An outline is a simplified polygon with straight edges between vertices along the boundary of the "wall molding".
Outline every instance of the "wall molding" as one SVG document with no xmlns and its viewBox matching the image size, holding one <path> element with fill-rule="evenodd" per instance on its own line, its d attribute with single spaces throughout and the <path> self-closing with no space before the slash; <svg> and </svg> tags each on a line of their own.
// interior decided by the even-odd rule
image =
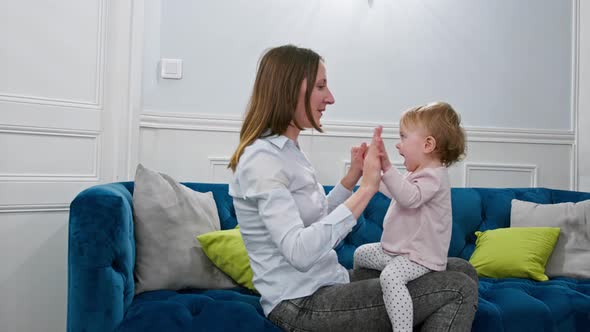
<svg viewBox="0 0 590 332">
<path fill-rule="evenodd" d="M 574 142 L 572 152 L 571 172 L 572 176 L 570 187 L 574 190 L 578 190 L 579 184 L 579 126 L 578 122 L 579 116 L 580 80 L 580 64 L 579 66 L 580 58 L 580 0 L 574 0 L 572 4 L 572 21 L 573 25 L 572 30 L 572 80 L 571 103 L 572 108 L 571 113 L 572 128 L 574 129 Z"/>
<path fill-rule="evenodd" d="M 393 167 L 397 169 L 400 173 L 404 174 L 407 171 L 403 162 L 396 161 L 391 163 Z M 351 161 L 349 160 L 343 160 L 343 168 L 342 172 L 341 177 L 344 177 L 347 173 L 350 167 L 351 163 Z"/>
<path fill-rule="evenodd" d="M 77 174 L 73 173 L 67 174 L 67 173 L 56 175 L 48 173 L 47 174 L 37 173 L 0 173 L 0 182 L 98 182 L 99 180 L 97 173 L 88 175 L 84 174 Z"/>
<path fill-rule="evenodd" d="M 6 102 L 21 103 L 37 105 L 44 106 L 52 106 L 65 107 L 87 109 L 102 109 L 102 105 L 92 102 L 86 102 L 64 99 L 59 99 L 49 98 L 37 96 L 29 96 L 10 94 L 0 94 L 0 102 Z"/>
<path fill-rule="evenodd" d="M 230 162 L 230 158 L 228 157 L 208 157 L 209 163 L 209 182 L 220 182 L 220 180 L 216 173 L 216 169 L 222 168 L 223 172 L 227 173 L 227 168 Z"/>
<path fill-rule="evenodd" d="M 139 161 L 140 129 L 139 117 L 143 103 L 143 79 L 144 73 L 143 66 L 144 62 L 145 14 L 145 1 L 141 1 L 133 1 L 131 8 L 130 47 L 128 80 L 129 84 L 128 89 L 128 106 L 127 104 L 128 119 L 126 127 L 121 127 L 121 135 L 127 139 L 126 155 L 124 169 L 120 169 L 115 179 L 133 179 L 137 165 Z"/>
<path fill-rule="evenodd" d="M 530 187 L 537 187 L 538 179 L 538 169 L 537 165 L 519 164 L 509 164 L 487 163 L 464 163 L 464 187 L 471 187 L 470 178 L 472 171 L 497 171 L 525 173 L 530 173 Z"/>
<path fill-rule="evenodd" d="M 239 132 L 242 124 L 242 119 L 237 117 L 218 117 L 205 115 L 191 114 L 174 114 L 145 112 L 140 115 L 140 128 L 165 129 L 179 130 L 200 131 L 227 132 Z"/>
<path fill-rule="evenodd" d="M 20 205 L 0 205 L 0 214 L 5 213 L 28 213 L 51 212 L 69 212 L 70 205 L 66 203 L 61 204 L 26 204 Z"/>
<path fill-rule="evenodd" d="M 203 115 L 187 113 L 183 114 L 151 111 L 146 111 L 140 115 L 140 128 L 200 131 L 227 132 L 239 132 L 242 124 L 242 118 L 235 116 L 219 116 Z M 488 142 L 513 143 L 567 145 L 573 146 L 575 142 L 575 133 L 570 130 L 558 130 L 480 127 L 465 127 L 468 141 L 473 142 Z M 307 135 L 319 136 L 372 138 L 373 130 L 377 125 L 384 125 L 383 138 L 397 138 L 399 127 L 397 123 L 352 122 L 332 121 L 323 124 L 324 133 L 319 133 L 314 130 L 308 131 Z"/>
<path fill-rule="evenodd" d="M 87 174 L 71 173 L 56 174 L 44 173 L 0 173 L 0 182 L 99 182 L 98 164 L 100 159 L 100 141 L 99 132 L 75 129 L 63 129 L 47 127 L 33 127 L 5 125 L 0 124 L 0 133 L 6 133 L 23 135 L 42 136 L 56 136 L 70 138 L 91 138 L 94 142 L 94 163 L 92 172 Z"/>
<path fill-rule="evenodd" d="M 98 131 L 75 129 L 58 128 L 48 127 L 40 127 L 20 126 L 0 124 L 0 132 L 37 135 L 51 135 L 55 136 L 76 137 L 93 138 L 97 138 L 101 133 Z"/>
<path fill-rule="evenodd" d="M 100 0 L 99 5 L 99 15 L 97 33 L 97 49 L 96 74 L 97 80 L 95 96 L 95 102 L 91 105 L 98 109 L 102 109 L 104 104 L 104 91 L 105 69 L 106 46 L 107 32 L 106 26 L 107 16 L 107 0 Z"/>
<path fill-rule="evenodd" d="M 64 98 L 53 98 L 40 96 L 16 94 L 4 93 L 0 93 L 0 101 L 22 103 L 38 105 L 56 106 L 80 108 L 87 109 L 102 109 L 102 104 L 104 80 L 104 57 L 105 52 L 104 47 L 106 39 L 106 12 L 107 0 L 98 0 L 97 40 L 96 51 L 96 89 L 93 101 L 83 101 Z"/>
</svg>

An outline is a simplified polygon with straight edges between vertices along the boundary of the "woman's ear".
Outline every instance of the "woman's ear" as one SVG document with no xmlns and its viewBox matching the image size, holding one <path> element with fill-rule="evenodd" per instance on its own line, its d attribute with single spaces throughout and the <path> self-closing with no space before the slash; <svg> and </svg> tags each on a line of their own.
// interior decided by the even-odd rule
<svg viewBox="0 0 590 332">
<path fill-rule="evenodd" d="M 427 153 L 432 153 L 436 148 L 436 141 L 434 137 L 433 136 L 430 136 L 426 137 L 424 145 L 424 152 Z"/>
</svg>

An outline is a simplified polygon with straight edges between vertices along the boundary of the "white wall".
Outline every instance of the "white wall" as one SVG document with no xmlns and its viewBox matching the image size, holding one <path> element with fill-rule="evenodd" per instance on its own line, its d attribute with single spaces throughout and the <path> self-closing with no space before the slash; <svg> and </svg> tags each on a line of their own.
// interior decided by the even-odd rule
<svg viewBox="0 0 590 332">
<path fill-rule="evenodd" d="M 336 97 L 336 103 L 323 118 L 327 121 L 349 121 L 396 122 L 401 112 L 410 106 L 438 99 L 448 100 L 459 110 L 467 126 L 514 128 L 571 130 L 572 37 L 572 1 L 555 0 L 499 1 L 476 0 L 450 1 L 428 0 L 375 1 L 327 0 L 310 2 L 293 0 L 283 1 L 265 0 L 250 2 L 224 0 L 203 3 L 188 0 L 147 2 L 146 30 L 154 33 L 145 35 L 144 109 L 157 111 L 241 116 L 250 93 L 258 58 L 265 49 L 285 43 L 292 43 L 317 50 L 326 59 L 329 83 Z M 184 59 L 185 73 L 183 80 L 158 80 L 155 74 L 160 56 Z"/>
<path fill-rule="evenodd" d="M 69 205 L 75 195 L 85 188 L 98 183 L 114 181 L 127 170 L 128 143 L 129 71 L 130 49 L 131 1 L 111 1 L 101 0 L 85 1 L 65 0 L 50 2 L 35 0 L 0 3 L 0 113 L 0 226 L 0 295 L 0 331 L 64 331 L 66 327 L 68 217 Z"/>
<path fill-rule="evenodd" d="M 577 143 L 578 141 L 579 190 L 590 192 L 590 3 L 587 1 L 580 1 L 579 20 L 580 37 L 579 42 L 579 50 L 580 54 L 579 59 L 579 99 L 577 128 L 578 136 Z"/>
<path fill-rule="evenodd" d="M 319 2 L 277 1 L 197 3 L 186 1 L 155 1 L 146 3 L 143 74 L 143 111 L 140 115 L 140 129 L 137 161 L 187 181 L 226 182 L 230 175 L 225 166 L 237 143 L 240 120 L 250 93 L 259 56 L 267 47 L 291 43 L 315 49 L 326 58 L 329 82 L 337 103 L 330 107 L 323 120 L 327 134 L 308 132 L 303 144 L 323 183 L 335 184 L 344 171 L 350 145 L 369 140 L 372 127 L 377 124 L 385 125 L 390 152 L 399 160 L 395 148 L 398 116 L 409 106 L 435 100 L 448 100 L 461 114 L 469 139 L 468 159 L 453 168 L 452 181 L 455 186 L 541 186 L 566 189 L 576 188 L 574 101 L 577 56 L 575 46 L 577 6 L 575 1 L 434 1 L 325 1 Z M 181 80 L 161 79 L 158 75 L 158 60 L 163 57 L 183 59 L 184 75 Z"/>
</svg>

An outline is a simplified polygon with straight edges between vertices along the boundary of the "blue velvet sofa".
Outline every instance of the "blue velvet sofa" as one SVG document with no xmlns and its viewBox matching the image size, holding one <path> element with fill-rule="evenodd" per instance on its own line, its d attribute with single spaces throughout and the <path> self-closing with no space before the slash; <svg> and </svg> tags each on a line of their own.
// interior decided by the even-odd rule
<svg viewBox="0 0 590 332">
<path fill-rule="evenodd" d="M 278 331 L 277 327 L 264 317 L 256 295 L 244 289 L 214 290 L 153 291 L 134 295 L 134 269 L 135 253 L 132 202 L 133 182 L 125 182 L 94 186 L 80 193 L 71 204 L 69 226 L 67 331 Z M 472 331 L 590 331 L 590 280 L 558 278 L 543 282 L 515 278 L 505 279 L 479 278 L 479 304 Z M 586 193 L 537 188 L 504 189 L 452 188 L 453 230 L 449 255 L 469 259 L 475 248 L 475 232 L 510 226 L 511 198 L 540 203 L 575 202 L 590 199 L 590 193 Z M 353 253 L 356 247 L 364 243 L 379 241 L 382 228 L 382 221 L 390 200 L 378 193 L 372 200 L 349 236 L 338 245 L 337 250 L 341 264 L 351 269 Z M 200 192 L 212 191 L 217 205 L 222 229 L 234 228 L 237 224 L 232 202 L 227 192 L 227 184 L 184 183 L 189 187 Z"/>
</svg>

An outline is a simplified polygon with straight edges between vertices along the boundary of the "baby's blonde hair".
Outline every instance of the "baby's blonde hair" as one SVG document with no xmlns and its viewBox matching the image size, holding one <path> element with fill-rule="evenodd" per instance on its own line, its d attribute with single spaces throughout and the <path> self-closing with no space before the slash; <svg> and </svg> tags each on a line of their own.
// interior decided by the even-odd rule
<svg viewBox="0 0 590 332">
<path fill-rule="evenodd" d="M 443 102 L 436 102 L 428 104 L 414 107 L 404 112 L 400 121 L 400 126 L 411 128 L 421 128 L 427 131 L 427 135 L 434 137 L 436 144 L 435 152 L 443 165 L 447 167 L 460 160 L 465 156 L 466 144 L 465 133 L 461 125 L 461 120 L 459 114 L 457 114 L 450 104 Z"/>
</svg>

